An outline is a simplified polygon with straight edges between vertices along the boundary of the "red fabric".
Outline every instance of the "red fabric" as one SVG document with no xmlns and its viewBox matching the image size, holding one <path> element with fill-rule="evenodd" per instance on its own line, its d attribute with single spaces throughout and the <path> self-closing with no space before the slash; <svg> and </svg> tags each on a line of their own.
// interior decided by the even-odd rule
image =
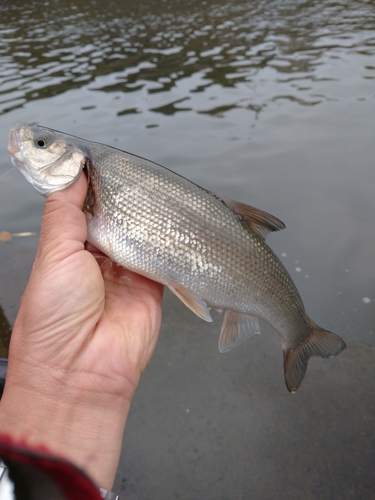
<svg viewBox="0 0 375 500">
<path fill-rule="evenodd" d="M 67 500 L 102 500 L 98 490 L 88 476 L 76 466 L 64 459 L 49 452 L 46 447 L 39 446 L 37 447 L 28 445 L 26 440 L 16 441 L 9 436 L 0 434 L 0 456 L 6 464 L 8 459 L 11 463 L 28 465 L 39 468 L 44 473 L 57 485 Z"/>
</svg>

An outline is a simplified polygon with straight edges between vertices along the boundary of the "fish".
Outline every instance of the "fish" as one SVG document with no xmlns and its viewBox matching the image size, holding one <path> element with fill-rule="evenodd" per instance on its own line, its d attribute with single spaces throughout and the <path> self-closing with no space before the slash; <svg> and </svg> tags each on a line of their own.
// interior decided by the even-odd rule
<svg viewBox="0 0 375 500">
<path fill-rule="evenodd" d="M 259 209 L 215 194 L 165 167 L 136 155 L 102 144 L 86 140 L 42 126 L 19 123 L 10 131 L 8 148 L 13 164 L 28 181 L 45 197 L 55 191 L 65 189 L 74 183 L 84 171 L 88 179 L 88 192 L 83 209 L 87 220 L 87 240 L 120 265 L 166 286 L 189 308 L 204 321 L 212 321 L 211 309 L 225 311 L 219 339 L 219 352 L 229 351 L 260 331 L 259 319 L 265 321 L 278 333 L 283 350 L 285 383 L 288 390 L 294 394 L 303 381 L 310 356 L 333 357 L 346 348 L 345 342 L 337 335 L 318 326 L 307 315 L 300 295 L 287 270 L 265 241 L 269 233 L 283 229 L 285 225 L 277 218 Z"/>
</svg>

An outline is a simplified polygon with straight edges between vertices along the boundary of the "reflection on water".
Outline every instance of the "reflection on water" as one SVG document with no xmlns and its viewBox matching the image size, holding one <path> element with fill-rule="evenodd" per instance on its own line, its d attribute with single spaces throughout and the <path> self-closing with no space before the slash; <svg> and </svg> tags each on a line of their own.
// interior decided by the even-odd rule
<svg viewBox="0 0 375 500">
<path fill-rule="evenodd" d="M 318 71 L 326 58 L 330 58 L 333 66 L 343 50 L 370 56 L 374 55 L 375 39 L 373 29 L 375 20 L 371 2 L 288 2 L 271 1 L 255 2 L 150 2 L 97 2 L 37 1 L 25 3 L 18 0 L 0 8 L 1 61 L 0 72 L 0 108 L 3 113 L 32 100 L 54 96 L 69 90 L 89 85 L 92 90 L 111 92 L 134 92 L 142 89 L 149 94 L 169 91 L 180 81 L 189 79 L 187 96 L 152 110 L 169 115 L 181 111 L 193 110 L 214 115 L 222 115 L 234 107 L 248 108 L 258 112 L 270 101 L 280 99 L 291 99 L 302 105 L 315 105 L 331 97 L 316 93 L 314 82 L 333 78 Z M 249 89 L 248 98 L 235 100 L 225 105 L 207 104 L 206 109 L 197 109 L 194 94 L 203 92 L 209 87 L 235 88 L 240 83 L 245 83 Z M 273 95 L 257 96 L 254 77 L 265 68 L 276 73 L 278 84 Z M 361 68 L 363 78 L 375 79 L 375 62 L 370 60 Z M 142 112 L 139 106 L 118 111 L 119 115 Z"/>
<path fill-rule="evenodd" d="M 270 238 L 269 243 L 282 258 L 302 294 L 309 314 L 320 324 L 346 337 L 375 344 L 375 269 L 373 139 L 375 108 L 375 12 L 373 0 L 339 1 L 190 1 L 130 1 L 14 0 L 0 5 L 0 175 L 10 169 L 5 143 L 7 132 L 18 121 L 38 122 L 89 139 L 111 144 L 157 161 L 216 192 L 272 212 L 286 223 L 288 229 Z M 0 180 L 0 231 L 38 231 L 43 200 L 14 173 Z"/>
</svg>

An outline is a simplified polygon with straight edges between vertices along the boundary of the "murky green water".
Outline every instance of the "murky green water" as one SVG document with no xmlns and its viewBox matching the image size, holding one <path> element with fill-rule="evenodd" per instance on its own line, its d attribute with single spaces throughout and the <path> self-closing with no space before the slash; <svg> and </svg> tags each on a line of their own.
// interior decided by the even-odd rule
<svg viewBox="0 0 375 500">
<path fill-rule="evenodd" d="M 345 337 L 375 344 L 375 186 L 374 163 L 375 141 L 375 1 L 211 1 L 131 1 L 13 1 L 0 4 L 0 176 L 11 167 L 6 145 L 8 131 L 17 121 L 36 122 L 89 139 L 111 144 L 159 162 L 217 193 L 248 203 L 275 214 L 285 222 L 288 229 L 269 237 L 269 243 L 280 256 L 299 288 L 309 314 L 319 324 Z M 38 231 L 44 201 L 15 171 L 0 179 L 0 231 Z"/>
</svg>

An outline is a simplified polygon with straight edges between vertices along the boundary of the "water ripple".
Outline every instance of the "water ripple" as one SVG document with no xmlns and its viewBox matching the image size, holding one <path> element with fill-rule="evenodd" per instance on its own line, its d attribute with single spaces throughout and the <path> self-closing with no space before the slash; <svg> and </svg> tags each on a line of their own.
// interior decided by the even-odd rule
<svg viewBox="0 0 375 500">
<path fill-rule="evenodd" d="M 21 0 L 16 0 L 10 5 L 1 5 L 0 13 L 0 113 L 6 112 L 31 100 L 53 96 L 74 88 L 86 86 L 92 90 L 106 92 L 134 92 L 144 89 L 148 94 L 163 93 L 177 87 L 180 81 L 189 79 L 191 106 L 181 108 L 172 103 L 157 107 L 150 103 L 150 109 L 167 114 L 195 110 L 194 93 L 206 91 L 208 87 L 217 85 L 227 89 L 250 83 L 259 88 L 264 78 L 284 84 L 282 88 L 275 87 L 274 94 L 268 102 L 290 98 L 300 105 L 312 105 L 321 102 L 311 95 L 311 84 L 294 87 L 288 84 L 298 78 L 309 82 L 322 80 L 321 68 L 335 58 L 350 58 L 356 55 L 373 56 L 375 51 L 375 39 L 373 33 L 375 15 L 370 2 L 362 1 L 294 2 L 261 1 L 255 3 L 219 0 L 214 3 L 193 1 L 188 4 L 177 1 L 172 3 L 144 1 L 135 6 L 130 3 L 95 2 L 95 9 L 90 3 L 80 2 L 75 6 L 61 0 L 41 2 L 31 0 L 26 6 Z M 205 112 L 219 116 L 239 105 L 235 102 L 224 104 Z M 372 79 L 374 75 L 371 65 L 362 64 L 363 78 Z M 181 95 L 175 102 L 180 102 L 187 97 Z M 257 102 L 257 106 L 264 106 L 267 102 Z M 201 76 L 202 80 L 198 85 L 196 76 Z"/>
</svg>

